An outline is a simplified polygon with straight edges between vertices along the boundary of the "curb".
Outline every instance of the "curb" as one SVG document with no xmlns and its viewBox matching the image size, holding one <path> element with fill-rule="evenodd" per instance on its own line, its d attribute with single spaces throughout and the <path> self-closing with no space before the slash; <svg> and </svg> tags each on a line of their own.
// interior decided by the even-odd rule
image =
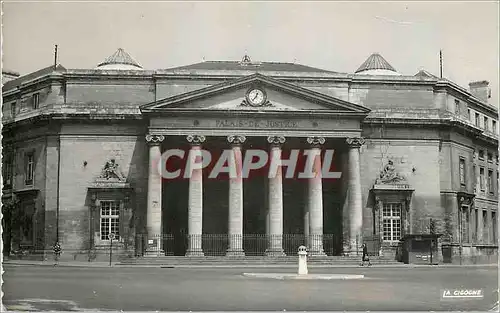
<svg viewBox="0 0 500 313">
<path fill-rule="evenodd" d="M 303 275 L 295 274 L 273 273 L 243 273 L 242 275 L 246 277 L 253 278 L 266 278 L 282 280 L 342 280 L 363 279 L 365 275 L 351 274 L 311 274 Z"/>
</svg>

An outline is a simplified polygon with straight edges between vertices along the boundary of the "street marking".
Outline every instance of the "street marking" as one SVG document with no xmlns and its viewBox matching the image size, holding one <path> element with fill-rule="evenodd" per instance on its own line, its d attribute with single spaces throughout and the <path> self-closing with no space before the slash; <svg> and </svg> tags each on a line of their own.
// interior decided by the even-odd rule
<svg viewBox="0 0 500 313">
<path fill-rule="evenodd" d="M 83 311 L 87 312 L 106 311 L 115 311 L 117 310 L 96 308 L 92 309 L 86 308 L 80 308 L 76 302 L 68 300 L 39 299 L 21 299 L 17 300 L 12 300 L 6 301 L 12 304 L 6 304 L 4 300 L 3 306 L 5 310 L 2 307 L 2 312 L 5 311 L 48 311 L 47 306 L 54 305 L 58 305 L 58 311 L 61 311 L 60 307 L 63 306 L 65 311 Z M 54 308 L 49 308 L 50 311 L 54 311 Z M 38 307 L 43 305 L 43 307 L 41 308 Z"/>
<path fill-rule="evenodd" d="M 39 311 L 37 304 L 46 306 L 52 304 L 60 306 L 62 305 L 71 310 L 78 309 L 76 302 L 67 300 L 62 300 L 40 299 L 20 299 L 16 300 L 7 301 L 13 304 L 8 304 L 4 303 L 4 305 L 8 311 Z"/>
</svg>

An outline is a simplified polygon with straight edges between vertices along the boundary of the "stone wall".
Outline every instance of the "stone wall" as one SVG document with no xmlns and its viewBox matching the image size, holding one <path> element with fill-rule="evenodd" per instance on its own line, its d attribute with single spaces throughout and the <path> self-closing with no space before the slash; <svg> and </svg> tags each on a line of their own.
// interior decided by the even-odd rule
<svg viewBox="0 0 500 313">
<path fill-rule="evenodd" d="M 104 83 L 99 81 L 95 82 L 69 82 L 66 86 L 66 103 L 88 103 L 111 104 L 115 104 L 119 103 L 140 105 L 154 101 L 155 87 L 153 83 L 147 80 L 139 81 L 115 81 L 111 80 Z"/>
<path fill-rule="evenodd" d="M 14 145 L 15 154 L 13 176 L 13 189 L 17 191 L 17 198 L 19 201 L 17 208 L 17 213 L 13 216 L 22 217 L 27 216 L 31 221 L 30 225 L 24 226 L 32 229 L 32 248 L 38 255 L 42 252 L 46 244 L 45 231 L 45 205 L 44 201 L 46 192 L 46 185 L 45 176 L 47 144 L 45 136 L 38 136 L 23 140 L 22 142 L 16 142 Z M 34 169 L 33 185 L 25 185 L 26 153 L 34 153 Z M 13 250 L 19 249 L 21 235 L 19 227 L 14 226 L 13 231 Z M 24 223 L 22 218 L 19 222 Z"/>
<path fill-rule="evenodd" d="M 61 247 L 70 254 L 77 254 L 88 250 L 90 238 L 89 230 L 90 225 L 89 214 L 92 203 L 89 187 L 101 173 L 105 163 L 111 159 L 115 159 L 127 181 L 133 189 L 131 208 L 136 211 L 136 230 L 144 227 L 147 191 L 147 185 L 148 149 L 143 136 L 137 134 L 142 131 L 135 126 L 97 125 L 86 127 L 74 125 L 65 125 L 62 130 L 60 151 L 61 155 L 59 228 Z M 90 134 L 93 127 L 97 127 L 108 130 L 107 135 L 98 134 L 94 135 Z"/>
<path fill-rule="evenodd" d="M 361 166 L 363 202 L 365 207 L 364 214 L 364 225 L 370 225 L 370 227 L 365 227 L 365 231 L 364 235 L 369 236 L 372 230 L 371 226 L 373 222 L 371 218 L 373 203 L 369 196 L 372 186 L 389 159 L 392 159 L 397 171 L 402 175 L 407 178 L 409 185 L 415 190 L 411 202 L 411 210 L 412 232 L 422 232 L 427 230 L 429 218 L 433 217 L 437 218 L 441 218 L 443 214 L 440 198 L 439 161 L 439 153 L 438 142 L 434 141 L 416 140 L 382 140 L 368 139 L 371 143 L 367 143 L 362 149 L 361 158 Z"/>
<path fill-rule="evenodd" d="M 414 86 L 416 85 L 390 84 L 373 83 L 371 84 L 354 84 L 350 87 L 349 94 L 349 101 L 358 104 L 366 106 L 372 109 L 385 108 L 401 108 L 405 107 L 410 108 L 433 108 L 434 96 L 432 86 L 428 85 Z"/>
</svg>

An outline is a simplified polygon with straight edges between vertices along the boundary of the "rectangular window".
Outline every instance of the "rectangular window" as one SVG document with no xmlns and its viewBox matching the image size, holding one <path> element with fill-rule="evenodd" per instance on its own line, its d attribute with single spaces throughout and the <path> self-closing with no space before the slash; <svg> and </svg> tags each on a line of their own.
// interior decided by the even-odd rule
<svg viewBox="0 0 500 313">
<path fill-rule="evenodd" d="M 475 113 L 475 126 L 480 127 L 480 117 L 479 113 Z"/>
<path fill-rule="evenodd" d="M 3 188 L 6 189 L 10 189 L 12 188 L 13 168 L 13 158 L 11 154 L 9 153 L 5 153 L 3 161 L 2 171 L 3 181 Z"/>
<path fill-rule="evenodd" d="M 489 241 L 488 234 L 489 227 L 487 210 L 485 209 L 483 209 L 483 232 L 482 237 L 483 239 L 483 243 L 487 243 Z"/>
<path fill-rule="evenodd" d="M 461 112 L 460 107 L 460 102 L 459 100 L 455 100 L 455 114 L 460 115 Z"/>
<path fill-rule="evenodd" d="M 401 240 L 401 221 L 402 203 L 386 203 L 383 207 L 383 241 L 393 242 Z"/>
<path fill-rule="evenodd" d="M 25 180 L 25 185 L 29 186 L 33 185 L 34 179 L 35 168 L 34 157 L 34 152 L 30 152 L 25 154 L 25 174 L 24 172 Z"/>
<path fill-rule="evenodd" d="M 480 190 L 483 191 L 485 190 L 485 181 L 484 183 L 485 175 L 485 169 L 482 167 L 480 167 Z"/>
<path fill-rule="evenodd" d="M 488 170 L 488 183 L 487 181 L 488 187 L 488 191 L 490 194 L 494 194 L 493 183 L 493 170 Z"/>
<path fill-rule="evenodd" d="M 471 111 L 470 109 L 467 109 L 467 118 L 470 122 L 472 120 Z"/>
<path fill-rule="evenodd" d="M 33 109 L 38 109 L 39 107 L 39 93 L 34 93 L 32 96 L 32 105 Z"/>
<path fill-rule="evenodd" d="M 11 116 L 13 119 L 16 115 L 17 111 L 16 102 L 12 102 L 11 105 L 10 110 L 11 108 Z"/>
<path fill-rule="evenodd" d="M 484 127 L 482 127 L 486 130 L 489 130 L 489 122 L 488 117 L 485 116 L 484 119 Z"/>
<path fill-rule="evenodd" d="M 493 154 L 491 153 L 487 153 L 487 158 L 488 162 L 492 163 L 493 161 Z"/>
<path fill-rule="evenodd" d="M 497 134 L 497 122 L 494 120 L 492 120 L 492 132 L 496 134 Z"/>
<path fill-rule="evenodd" d="M 480 160 L 484 160 L 484 150 L 479 150 L 479 158 Z"/>
<path fill-rule="evenodd" d="M 121 204 L 120 201 L 112 201 L 100 201 L 101 212 L 100 225 L 100 234 L 101 240 L 109 240 L 109 234 L 112 233 L 116 236 L 113 240 L 119 239 L 119 222 L 120 208 Z"/>
<path fill-rule="evenodd" d="M 466 177 L 465 160 L 464 158 L 460 158 L 459 161 L 459 167 L 460 185 L 462 186 L 466 186 Z"/>
<path fill-rule="evenodd" d="M 493 240 L 492 240 L 494 244 L 497 244 L 497 221 L 496 212 L 492 212 L 492 234 Z"/>
</svg>

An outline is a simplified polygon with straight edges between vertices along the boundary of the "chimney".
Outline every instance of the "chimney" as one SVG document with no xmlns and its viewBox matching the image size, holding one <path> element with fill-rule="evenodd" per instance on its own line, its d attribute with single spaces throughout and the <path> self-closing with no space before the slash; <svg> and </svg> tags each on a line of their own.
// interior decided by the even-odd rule
<svg viewBox="0 0 500 313">
<path fill-rule="evenodd" d="M 469 83 L 469 85 L 470 93 L 481 100 L 487 103 L 491 97 L 491 89 L 487 86 L 489 86 L 489 82 L 485 80 L 481 81 L 478 81 Z"/>
</svg>

